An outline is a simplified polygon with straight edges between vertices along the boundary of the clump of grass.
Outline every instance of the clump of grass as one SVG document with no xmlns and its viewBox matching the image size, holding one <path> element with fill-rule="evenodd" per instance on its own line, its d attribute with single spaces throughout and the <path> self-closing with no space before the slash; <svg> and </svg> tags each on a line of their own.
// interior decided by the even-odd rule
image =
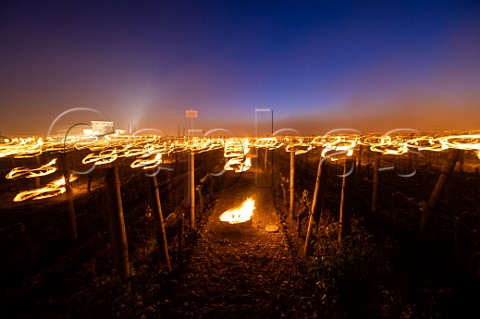
<svg viewBox="0 0 480 319">
<path fill-rule="evenodd" d="M 331 317 L 338 318 L 348 317 L 389 318 L 408 318 L 412 315 L 409 304 L 390 284 L 394 275 L 385 252 L 386 248 L 385 244 L 380 245 L 375 242 L 375 238 L 361 225 L 362 219 L 352 218 L 351 223 L 351 232 L 339 243 L 338 236 L 340 225 L 331 215 L 324 213 L 321 217 L 319 224 L 315 229 L 313 240 L 314 254 L 308 261 L 308 268 L 311 280 L 315 282 L 315 288 L 319 306 L 321 312 Z"/>
</svg>

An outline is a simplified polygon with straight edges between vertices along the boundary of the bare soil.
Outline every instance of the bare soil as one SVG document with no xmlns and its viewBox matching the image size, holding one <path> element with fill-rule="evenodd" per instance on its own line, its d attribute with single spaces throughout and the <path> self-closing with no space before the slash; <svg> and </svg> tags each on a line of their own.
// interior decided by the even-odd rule
<svg viewBox="0 0 480 319">
<path fill-rule="evenodd" d="M 180 304 L 176 305 L 172 313 L 179 318 L 313 318 L 317 316 L 314 304 L 315 296 L 306 288 L 304 266 L 297 258 L 287 238 L 278 213 L 273 204 L 272 189 L 259 187 L 255 182 L 254 172 L 245 173 L 232 187 L 222 190 L 208 219 L 199 231 L 197 243 L 183 275 L 184 281 L 178 292 Z M 228 224 L 219 220 L 220 213 L 238 205 L 250 196 L 255 200 L 255 209 L 251 221 L 239 224 Z M 277 225 L 280 230 L 276 232 L 268 232 L 265 228 L 270 225 Z"/>
</svg>

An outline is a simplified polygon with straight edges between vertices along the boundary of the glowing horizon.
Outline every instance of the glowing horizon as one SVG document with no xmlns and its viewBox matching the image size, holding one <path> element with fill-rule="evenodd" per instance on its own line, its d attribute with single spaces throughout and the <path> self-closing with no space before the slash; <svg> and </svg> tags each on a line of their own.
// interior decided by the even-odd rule
<svg viewBox="0 0 480 319">
<path fill-rule="evenodd" d="M 351 127 L 365 132 L 384 131 L 398 127 L 409 127 L 423 131 L 438 130 L 471 130 L 480 128 L 480 41 L 480 5 L 474 1 L 435 4 L 425 1 L 391 4 L 363 4 L 355 2 L 300 3 L 228 2 L 217 3 L 203 1 L 199 3 L 108 4 L 104 3 L 58 4 L 33 3 L 26 7 L 13 2 L 4 6 L 2 17 L 0 64 L 3 75 L 0 79 L 0 134 L 10 136 L 45 135 L 56 116 L 71 108 L 95 108 L 115 123 L 116 128 L 126 129 L 133 124 L 137 128 L 155 128 L 169 135 L 180 135 L 191 126 L 183 111 L 193 108 L 199 110 L 199 118 L 194 121 L 195 128 L 206 131 L 216 128 L 228 129 L 237 135 L 251 135 L 255 130 L 254 109 L 267 108 L 274 110 L 274 129 L 293 128 L 305 134 L 320 134 L 336 127 Z M 102 116 L 73 114 L 61 124 L 67 126 L 91 120 L 105 120 Z"/>
</svg>

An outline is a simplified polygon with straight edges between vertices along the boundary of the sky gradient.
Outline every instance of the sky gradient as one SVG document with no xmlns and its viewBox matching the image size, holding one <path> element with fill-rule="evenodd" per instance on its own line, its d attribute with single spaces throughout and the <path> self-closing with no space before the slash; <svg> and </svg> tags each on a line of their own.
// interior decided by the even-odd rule
<svg viewBox="0 0 480 319">
<path fill-rule="evenodd" d="M 151 127 L 172 135 L 180 133 L 190 125 L 185 116 L 185 109 L 196 109 L 200 113 L 193 126 L 207 131 L 214 128 L 228 129 L 235 135 L 254 134 L 256 108 L 271 108 L 274 114 L 274 129 L 293 128 L 304 134 L 322 134 L 337 127 L 351 127 L 366 132 L 408 127 L 423 131 L 480 129 L 480 4 L 475 1 L 153 1 L 12 1 L 0 3 L 0 132 L 5 135 L 47 134 L 50 125 L 57 115 L 71 108 L 95 108 L 118 127 L 126 129 L 131 122 L 138 129 Z M 57 130 L 62 130 L 62 126 L 90 120 L 102 120 L 102 116 L 91 112 L 72 112 L 59 122 Z M 261 133 L 269 125 L 266 114 L 261 114 Z"/>
</svg>

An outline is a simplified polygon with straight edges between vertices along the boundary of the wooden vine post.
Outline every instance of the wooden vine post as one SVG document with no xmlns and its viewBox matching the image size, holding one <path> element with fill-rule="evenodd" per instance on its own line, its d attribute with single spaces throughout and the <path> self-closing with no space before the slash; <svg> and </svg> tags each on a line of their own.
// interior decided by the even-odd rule
<svg viewBox="0 0 480 319">
<path fill-rule="evenodd" d="M 65 184 L 65 190 L 67 202 L 68 212 L 70 224 L 71 236 L 72 240 L 78 240 L 78 234 L 76 218 L 75 211 L 73 195 L 70 179 L 70 170 L 68 166 L 67 153 L 62 153 L 61 160 L 62 165 Z"/>
<path fill-rule="evenodd" d="M 450 179 L 453 172 L 456 164 L 460 157 L 461 151 L 456 149 L 449 150 L 449 152 L 442 167 L 442 171 L 432 192 L 429 198 L 428 202 L 424 202 L 421 204 L 423 211 L 418 230 L 417 234 L 419 238 L 423 238 L 425 234 L 430 216 L 431 212 L 436 206 L 445 187 Z"/>
<path fill-rule="evenodd" d="M 312 230 L 314 218 L 314 214 L 318 200 L 318 196 L 320 189 L 321 180 L 322 166 L 323 161 L 322 160 L 320 155 L 320 157 L 317 171 L 316 178 L 314 193 L 312 202 L 311 209 L 309 213 L 309 218 L 306 236 L 304 246 L 303 252 L 303 256 L 306 256 L 310 254 L 310 234 Z"/>
<path fill-rule="evenodd" d="M 189 179 L 190 201 L 190 227 L 195 230 L 195 168 L 194 153 L 191 149 L 190 154 L 190 170 Z"/>
<path fill-rule="evenodd" d="M 413 162 L 413 154 L 410 150 L 408 153 L 408 172 L 412 172 Z"/>
<path fill-rule="evenodd" d="M 173 202 L 172 181 L 172 174 L 170 170 L 168 170 L 167 173 L 167 188 L 168 200 L 168 204 L 171 204 Z"/>
<path fill-rule="evenodd" d="M 264 158 L 264 174 L 268 173 L 267 172 L 268 156 L 268 147 L 265 147 Z"/>
<path fill-rule="evenodd" d="M 121 195 L 120 182 L 118 170 L 118 167 L 112 166 L 113 167 L 106 168 L 105 181 L 107 192 L 107 208 L 109 219 L 109 224 L 114 264 L 120 276 L 124 281 L 128 278 L 130 270 L 129 262 L 128 245 L 124 220 L 123 209 Z"/>
<path fill-rule="evenodd" d="M 172 269 L 169 255 L 167 237 L 166 233 L 165 224 L 162 211 L 160 194 L 159 192 L 157 179 L 156 174 L 153 174 L 150 180 L 150 184 L 153 190 L 155 196 L 154 207 L 155 208 L 154 213 L 154 218 L 156 225 L 156 236 L 158 244 L 161 246 L 163 255 L 164 258 L 169 271 L 172 271 Z"/>
<path fill-rule="evenodd" d="M 40 177 L 35 177 L 35 186 L 36 188 L 40 188 Z M 36 155 L 38 156 L 35 156 L 37 166 L 39 167 L 41 166 L 40 155 Z"/>
<path fill-rule="evenodd" d="M 374 216 L 377 213 L 378 195 L 379 173 L 380 163 L 380 158 L 381 156 L 382 155 L 378 154 L 373 155 L 375 156 L 373 168 L 373 177 L 372 198 L 372 202 L 371 211 Z"/>
<path fill-rule="evenodd" d="M 326 209 L 326 192 L 328 184 L 329 166 L 327 162 L 325 165 L 322 165 L 319 190 L 319 198 L 316 205 L 318 207 L 314 212 L 316 220 L 320 221 L 320 216 Z M 320 211 L 320 214 L 316 213 Z"/>
<path fill-rule="evenodd" d="M 345 161 L 343 174 L 341 191 L 340 208 L 339 217 L 340 227 L 338 237 L 338 241 L 341 242 L 343 238 L 349 234 L 350 230 L 351 206 L 353 194 L 353 182 L 355 166 L 355 159 L 351 159 L 347 156 Z M 346 168 L 349 167 L 350 169 Z"/>
<path fill-rule="evenodd" d="M 357 155 L 357 161 L 356 168 L 358 172 L 361 168 L 362 162 L 363 148 L 364 150 L 363 145 L 360 144 L 359 147 Z"/>
<path fill-rule="evenodd" d="M 295 196 L 294 189 L 295 185 L 294 181 L 295 177 L 295 149 L 292 147 L 290 150 L 290 167 L 289 198 L 289 209 L 288 218 L 293 221 L 294 205 L 294 194 Z"/>
</svg>

